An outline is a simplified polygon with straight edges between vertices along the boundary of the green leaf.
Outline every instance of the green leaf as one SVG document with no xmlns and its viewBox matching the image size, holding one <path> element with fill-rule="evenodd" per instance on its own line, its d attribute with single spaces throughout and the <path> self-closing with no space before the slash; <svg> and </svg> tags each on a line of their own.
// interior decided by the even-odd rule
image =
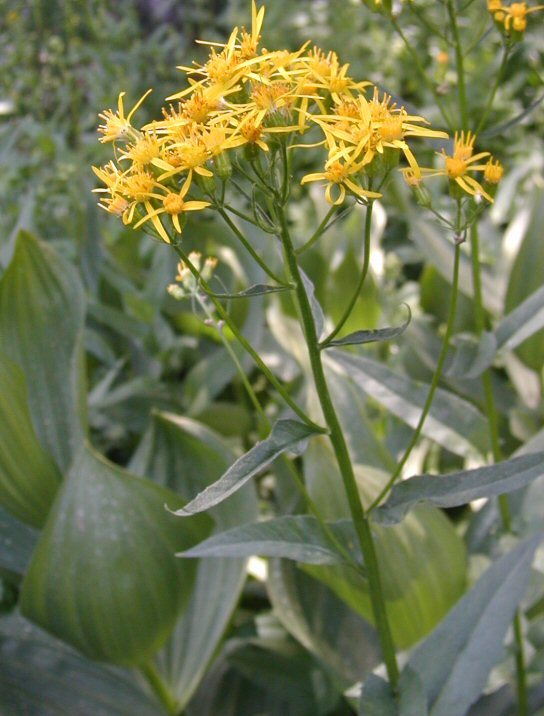
<svg viewBox="0 0 544 716">
<path fill-rule="evenodd" d="M 220 299 L 226 299 L 249 298 L 256 296 L 293 290 L 293 287 L 289 285 L 278 285 L 256 284 L 242 291 L 234 293 L 216 293 L 209 291 L 204 291 L 208 295 Z"/>
<path fill-rule="evenodd" d="M 398 685 L 399 709 L 399 716 L 427 716 L 428 712 L 426 696 L 423 687 L 419 674 L 408 665 L 403 670 L 400 677 Z"/>
<path fill-rule="evenodd" d="M 497 339 L 493 333 L 484 332 L 479 341 L 475 337 L 461 335 L 455 337 L 455 343 L 450 349 L 452 357 L 447 362 L 447 366 L 444 375 L 464 379 L 471 379 L 479 377 L 493 362 L 498 348 Z"/>
<path fill-rule="evenodd" d="M 379 644 L 374 629 L 324 585 L 299 569 L 294 562 L 279 559 L 270 561 L 267 588 L 275 613 L 288 631 L 308 650 L 318 658 L 344 689 L 371 672 L 382 660 Z M 359 645 L 354 650 L 353 644 Z"/>
<path fill-rule="evenodd" d="M 326 348 L 333 346 L 338 346 L 355 345 L 383 341 L 390 340 L 399 336 L 406 330 L 411 320 L 411 311 L 407 303 L 405 304 L 408 310 L 408 318 L 402 325 L 395 327 L 390 327 L 379 329 L 357 331 L 348 335 L 343 338 L 333 340 L 322 346 Z"/>
<path fill-rule="evenodd" d="M 0 508 L 0 571 L 5 570 L 17 575 L 23 575 L 26 571 L 27 567 L 29 563 L 39 535 L 38 531 L 20 522 L 7 512 Z"/>
<path fill-rule="evenodd" d="M 61 481 L 61 476 L 53 460 L 45 451 L 36 437 L 28 407 L 28 392 L 24 374 L 20 368 L 5 356 L 0 353 L 0 503 L 17 518 L 36 527 L 41 527 L 44 523 Z"/>
<path fill-rule="evenodd" d="M 542 228 L 544 221 L 544 202 L 542 202 L 542 192 L 541 188 L 535 188 L 532 196 L 528 198 L 527 205 L 530 211 L 528 223 L 524 237 L 516 256 L 509 280 L 505 303 L 505 311 L 509 313 L 522 306 L 528 298 L 542 287 L 542 267 L 544 263 L 544 243 L 542 239 Z M 540 330 L 527 339 L 517 349 L 517 354 L 525 364 L 537 371 L 541 369 L 544 357 L 544 330 Z"/>
<path fill-rule="evenodd" d="M 407 665 L 403 671 L 398 682 L 397 699 L 389 683 L 373 673 L 364 684 L 359 705 L 358 716 L 427 716 L 428 712 L 426 700 L 421 681 L 417 673 Z"/>
<path fill-rule="evenodd" d="M 19 616 L 0 619 L 0 692 L 2 696 L 2 716 L 58 716 L 66 714 L 81 716 L 125 716 L 129 713 L 139 716 L 164 716 L 164 710 L 140 689 L 131 673 L 91 662 L 59 641 L 50 637 Z"/>
<path fill-rule="evenodd" d="M 373 519 L 382 524 L 390 525 L 400 522 L 411 507 L 420 502 L 428 502 L 439 507 L 452 507 L 466 504 L 473 500 L 508 493 L 526 486 L 536 479 L 544 475 L 544 451 L 514 458 L 490 466 L 443 475 L 422 475 L 409 478 L 394 486 L 387 501 L 373 513 Z"/>
<path fill-rule="evenodd" d="M 409 666 L 418 672 L 427 695 L 431 716 L 464 716 L 472 703 L 479 697 L 486 683 L 489 672 L 501 656 L 504 637 L 523 594 L 530 576 L 533 557 L 541 536 L 523 543 L 515 549 L 495 562 L 425 641 L 416 647 L 409 660 Z"/>
<path fill-rule="evenodd" d="M 449 521 L 441 511 L 433 507 L 422 505 L 413 510 L 401 524 L 390 527 L 373 526 L 377 555 L 381 570 L 382 584 L 395 643 L 401 648 L 409 647 L 432 630 L 464 592 L 466 576 L 466 560 L 464 544 Z M 317 438 L 304 456 L 305 470 L 309 492 L 328 521 L 346 518 L 349 514 L 347 506 L 334 497 L 341 479 L 330 448 L 324 443 L 318 456 L 312 457 L 308 471 L 305 464 L 321 438 Z M 356 612 L 371 622 L 372 610 L 366 581 L 354 571 L 341 565 L 325 566 L 303 565 L 304 571 L 321 581 Z M 389 473 L 361 464 L 354 464 L 355 475 L 364 506 L 368 506 L 378 494 L 387 480 Z M 319 468 L 314 475 L 312 471 L 317 463 Z"/>
<path fill-rule="evenodd" d="M 0 282 L 0 344 L 7 357 L 23 370 L 29 390 L 28 400 L 33 425 L 42 447 L 50 453 L 62 471 L 67 469 L 83 438 L 85 420 L 82 396 L 81 355 L 82 335 L 85 306 L 83 288 L 75 269 L 49 246 L 38 241 L 29 234 L 20 232 L 13 258 Z"/>
<path fill-rule="evenodd" d="M 179 617 L 173 632 L 157 658 L 158 667 L 181 711 L 191 698 L 216 650 L 236 604 L 245 579 L 245 560 L 230 560 L 209 558 L 198 565 L 196 579 L 187 607 Z M 130 469 L 139 474 L 146 474 L 163 486 L 181 494 L 184 499 L 190 499 L 223 473 L 234 460 L 234 454 L 215 433 L 193 420 L 166 413 L 155 413 L 151 425 L 130 465 Z M 248 484 L 229 499 L 210 510 L 217 531 L 255 520 L 257 508 L 253 485 Z"/>
<path fill-rule="evenodd" d="M 316 518 L 308 515 L 290 515 L 238 527 L 215 535 L 179 555 L 183 557 L 248 557 L 254 555 L 270 557 L 280 557 L 310 564 L 337 564 L 346 562 Z M 351 522 L 347 520 L 339 523 L 327 525 L 347 550 L 352 549 L 356 539 L 356 535 Z"/>
<path fill-rule="evenodd" d="M 349 377 L 357 388 L 363 391 L 381 404 L 400 419 L 412 427 L 416 427 L 428 393 L 429 387 L 397 374 L 382 364 L 361 355 L 354 355 L 335 350 L 327 354 L 328 365 Z M 489 440 L 487 424 L 483 417 L 473 405 L 455 395 L 438 388 L 422 432 L 427 436 L 452 452 L 464 456 L 473 455 L 476 453 L 487 454 Z"/>
<path fill-rule="evenodd" d="M 398 711 L 397 704 L 394 693 L 389 683 L 382 678 L 372 673 L 364 684 L 360 699 L 358 712 L 359 716 L 398 716 Z"/>
<path fill-rule="evenodd" d="M 174 558 L 174 554 L 206 536 L 211 526 L 210 518 L 200 517 L 182 524 L 164 511 L 164 503 L 181 503 L 177 496 L 153 483 L 135 477 L 104 459 L 85 445 L 80 452 L 56 500 L 37 546 L 22 586 L 21 609 L 28 618 L 92 658 L 124 665 L 144 664 L 164 642 L 189 596 L 194 578 L 194 565 Z"/>
<path fill-rule="evenodd" d="M 516 348 L 528 338 L 544 327 L 544 286 L 535 291 L 502 320 L 495 330 L 495 334 L 499 348 L 510 350 Z"/>
<path fill-rule="evenodd" d="M 305 424 L 292 420 L 280 420 L 274 426 L 268 438 L 258 443 L 240 458 L 214 483 L 208 487 L 181 509 L 172 512 L 179 516 L 186 516 L 206 510 L 220 503 L 243 486 L 249 480 L 265 468 L 280 455 L 287 451 L 300 451 L 304 449 L 304 445 L 308 438 L 319 433 L 315 429 Z"/>
</svg>

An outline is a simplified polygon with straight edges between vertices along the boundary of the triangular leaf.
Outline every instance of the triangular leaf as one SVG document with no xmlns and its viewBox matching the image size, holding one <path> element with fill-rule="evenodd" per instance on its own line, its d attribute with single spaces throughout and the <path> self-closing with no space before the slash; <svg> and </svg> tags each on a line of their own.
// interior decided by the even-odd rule
<svg viewBox="0 0 544 716">
<path fill-rule="evenodd" d="M 286 291 L 293 290 L 293 287 L 288 285 L 277 285 L 255 284 L 242 291 L 233 293 L 215 293 L 210 291 L 206 291 L 207 295 L 209 295 L 219 299 L 226 299 L 249 298 L 256 296 L 272 293 L 284 292 Z"/>
<path fill-rule="evenodd" d="M 22 587 L 21 608 L 25 616 L 94 659 L 129 665 L 144 663 L 165 641 L 181 609 L 188 599 L 194 578 L 194 564 L 176 559 L 174 553 L 205 537 L 211 527 L 210 519 L 203 515 L 182 524 L 164 511 L 164 503 L 176 504 L 182 502 L 174 494 L 149 481 L 137 478 L 103 459 L 86 445 L 80 452 L 56 500 L 35 551 Z"/>
<path fill-rule="evenodd" d="M 289 515 L 247 525 L 240 526 L 213 536 L 177 556 L 186 557 L 248 557 L 254 555 L 270 557 L 280 557 L 310 564 L 341 564 L 347 562 L 316 518 L 308 515 Z M 356 538 L 356 534 L 350 521 L 345 521 L 328 525 L 342 546 L 349 551 L 348 544 L 354 545 Z"/>
<path fill-rule="evenodd" d="M 544 475 L 544 452 L 539 452 L 521 456 L 490 466 L 443 475 L 420 475 L 402 481 L 394 486 L 386 503 L 376 510 L 373 515 L 374 520 L 383 524 L 394 524 L 400 522 L 411 507 L 420 502 L 428 502 L 440 507 L 453 507 L 466 504 L 473 500 L 508 493 L 526 486 L 536 479 Z"/>
<path fill-rule="evenodd" d="M 269 465 L 273 460 L 286 451 L 300 450 L 302 445 L 313 435 L 318 434 L 317 430 L 305 424 L 292 420 L 280 420 L 274 426 L 268 438 L 258 443 L 239 459 L 225 472 L 221 478 L 201 492 L 198 496 L 181 509 L 172 511 L 179 516 L 186 516 L 206 510 L 220 503 L 243 486 L 251 478 Z"/>
<path fill-rule="evenodd" d="M 29 387 L 29 406 L 34 428 L 42 445 L 52 456 L 63 471 L 67 469 L 83 438 L 84 426 L 81 371 L 81 343 L 85 306 L 83 287 L 74 268 L 49 246 L 38 241 L 25 232 L 20 232 L 13 258 L 0 282 L 0 345 L 7 356 L 23 370 Z"/>
<path fill-rule="evenodd" d="M 478 698 L 486 683 L 489 672 L 501 656 L 504 637 L 524 592 L 530 575 L 533 556 L 541 537 L 529 540 L 495 562 L 468 593 L 459 602 L 426 640 L 415 649 L 409 661 L 409 666 L 419 673 L 430 705 L 430 716 L 464 716 L 472 703 Z"/>
<path fill-rule="evenodd" d="M 346 336 L 340 339 L 335 339 L 327 343 L 322 347 L 329 348 L 327 347 L 355 345 L 390 340 L 399 336 L 406 330 L 411 320 L 411 311 L 408 304 L 404 304 L 408 309 L 408 319 L 402 324 L 395 327 L 389 327 L 378 329 L 357 331 Z"/>
</svg>

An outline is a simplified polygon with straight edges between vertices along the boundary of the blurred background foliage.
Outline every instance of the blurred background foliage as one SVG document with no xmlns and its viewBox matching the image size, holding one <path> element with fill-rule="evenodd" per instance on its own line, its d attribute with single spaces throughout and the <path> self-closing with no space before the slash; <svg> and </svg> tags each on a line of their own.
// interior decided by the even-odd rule
<svg viewBox="0 0 544 716">
<path fill-rule="evenodd" d="M 239 378 L 217 336 L 189 302 L 177 303 L 164 290 L 176 273 L 174 253 L 97 209 L 91 166 L 106 163 L 110 150 L 97 142 L 98 111 L 116 105 L 119 92 L 125 90 L 129 107 L 151 86 L 154 91 L 137 115 L 139 123 L 159 115 L 165 97 L 179 90 L 175 66 L 203 58 L 205 50 L 195 39 L 223 40 L 234 25 L 250 24 L 250 6 L 245 0 L 25 0 L 0 0 L 0 277 L 10 262 L 19 230 L 24 229 L 55 248 L 76 267 L 88 297 L 85 339 L 89 429 L 93 446 L 114 462 L 135 471 L 142 439 L 152 428 L 154 410 L 184 415 L 216 431 L 235 452 L 247 448 L 259 437 L 259 426 Z M 226 644 L 186 713 L 252 715 L 255 702 L 268 714 L 351 714 L 341 690 L 377 662 L 372 630 L 330 590 L 290 564 L 272 566 L 268 593 L 259 579 L 250 579 L 230 624 Z M 482 222 L 481 239 L 486 265 L 484 298 L 491 322 L 512 310 L 542 284 L 543 249 L 543 33 L 536 29 L 514 48 L 482 141 L 504 163 L 507 173 L 495 203 Z M 348 329 L 372 328 L 399 320 L 403 300 L 413 308 L 414 321 L 399 345 L 379 344 L 364 353 L 412 379 L 429 382 L 439 349 L 440 331 L 448 310 L 450 255 L 443 252 L 449 241 L 429 217 L 414 206 L 402 181 L 394 181 L 375 210 L 371 274 Z M 404 44 L 386 19 L 355 0 L 274 0 L 268 3 L 263 44 L 294 49 L 309 39 L 350 63 L 353 77 L 371 80 L 439 127 L 440 115 Z M 540 330 L 492 371 L 506 456 L 526 443 L 544 446 L 541 394 L 544 335 Z M 12 613 L 2 630 L 3 638 L 23 633 L 11 660 L 27 661 L 39 694 L 47 693 L 49 668 L 62 676 L 73 670 L 87 684 L 98 678 L 104 691 L 128 705 L 117 713 L 154 714 L 157 708 L 121 670 L 99 668 L 25 624 L 23 632 Z M 327 315 L 339 318 L 356 279 L 364 213 L 358 209 L 338 224 L 304 257 L 304 264 Z M 267 304 L 268 331 L 263 325 L 264 300 L 260 297 L 251 302 L 233 302 L 228 308 L 280 377 L 296 391 L 302 382 L 295 338 L 288 332 L 288 304 L 280 298 Z M 440 3 L 425 0 L 404 6 L 398 21 L 448 106 L 455 110 L 456 92 L 452 54 L 432 30 L 441 17 Z M 364 445 L 364 461 L 378 470 L 390 469 L 411 431 L 378 402 L 364 395 L 350 398 L 349 408 L 361 421 L 352 445 Z M 236 244 L 223 225 L 206 215 L 189 221 L 184 233 L 185 247 L 220 257 L 219 277 L 227 289 L 238 290 L 262 279 L 250 260 L 235 253 Z M 462 30 L 478 39 L 467 59 L 471 112 L 477 118 L 497 68 L 501 37 L 492 29 L 484 2 L 472 2 Z M 264 512 L 289 513 L 298 502 L 291 483 L 280 468 L 259 483 L 259 496 Z M 292 217 L 298 236 L 308 236 L 325 209 L 321 194 L 294 187 Z M 414 453 L 413 470 L 461 470 L 468 458 L 430 440 Z M 497 546 L 487 507 L 472 523 L 467 539 L 470 552 L 488 558 Z M 451 369 L 444 377 L 442 386 L 481 408 L 480 384 Z M 455 330 L 459 334 L 474 329 L 470 281 L 464 276 Z M 258 395 L 272 415 L 278 412 L 274 394 L 245 358 L 240 357 Z M 8 569 L 1 584 L 2 609 L 10 613 L 17 599 L 18 581 Z M 369 642 L 365 660 L 348 653 L 353 633 Z M 417 155 L 422 165 L 431 166 L 436 146 L 425 142 Z M 263 255 L 271 251 L 266 238 L 245 226 L 248 235 Z M 449 514 L 459 533 L 466 531 L 467 510 Z M 35 537 L 19 525 L 19 545 L 32 544 Z M 102 713 L 91 699 L 77 714 Z M 532 626 L 535 647 L 542 643 L 542 623 Z M 305 473 L 317 467 L 322 457 L 305 459 Z M 306 596 L 310 590 L 320 607 L 313 613 Z M 52 696 L 47 710 L 27 713 L 57 714 Z M 498 670 L 494 685 L 503 686 L 508 679 Z M 528 517 L 518 517 L 533 526 L 535 507 Z M 473 573 L 483 569 L 477 560 L 470 563 Z"/>
</svg>

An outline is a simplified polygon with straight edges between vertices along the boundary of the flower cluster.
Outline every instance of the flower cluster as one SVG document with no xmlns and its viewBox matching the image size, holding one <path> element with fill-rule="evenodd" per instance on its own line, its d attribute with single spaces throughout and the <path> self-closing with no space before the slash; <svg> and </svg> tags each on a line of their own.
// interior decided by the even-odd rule
<svg viewBox="0 0 544 716">
<path fill-rule="evenodd" d="M 527 25 L 527 15 L 539 10 L 544 9 L 544 5 L 532 6 L 528 6 L 527 2 L 514 2 L 509 5 L 505 5 L 501 0 L 487 0 L 488 10 L 492 15 L 495 22 L 508 33 L 521 33 L 525 32 Z"/>
<path fill-rule="evenodd" d="M 435 176 L 444 176 L 449 179 L 454 190 L 474 196 L 482 196 L 492 203 L 493 199 L 491 193 L 502 178 L 504 171 L 500 162 L 492 157 L 490 153 L 485 151 L 474 154 L 474 147 L 476 140 L 476 134 L 469 132 L 461 132 L 455 134 L 453 149 L 451 156 L 443 151 L 439 155 L 443 161 L 443 169 L 421 168 L 419 174 L 413 171 L 411 167 L 403 171 L 405 179 L 410 186 L 417 187 L 423 178 Z M 483 173 L 483 185 L 470 174 L 475 171 Z M 482 159 L 487 159 L 486 163 L 481 163 Z"/>
<path fill-rule="evenodd" d="M 115 144 L 115 161 L 93 170 L 104 185 L 100 205 L 136 228 L 145 225 L 167 243 L 175 233 L 181 234 L 187 213 L 217 206 L 217 188 L 222 195 L 233 170 L 233 163 L 247 162 L 258 170 L 262 155 L 273 156 L 280 151 L 285 163 L 288 150 L 320 147 L 325 154 L 323 170 L 304 175 L 301 183 L 322 182 L 328 203 L 339 205 L 349 196 L 364 203 L 381 196 L 376 187 L 403 156 L 409 167 L 409 176 L 416 181 L 424 176 L 408 143 L 413 138 L 448 138 L 446 133 L 429 128 L 425 118 L 409 113 L 367 81 L 355 81 L 337 55 L 306 44 L 296 51 L 261 49 L 260 44 L 264 8 L 258 9 L 252 0 L 252 29 L 235 28 L 226 43 L 203 43 L 211 46 L 206 63 L 180 67 L 187 79 L 187 87 L 169 98 L 162 117 L 138 129 L 131 123 L 147 92 L 126 115 L 122 92 L 117 111 L 102 112 L 101 141 Z M 449 170 L 462 188 L 474 194 L 479 184 L 467 177 L 464 166 Z M 316 141 L 300 142 L 301 136 L 313 131 Z M 474 169 L 471 160 L 465 165 Z"/>
</svg>

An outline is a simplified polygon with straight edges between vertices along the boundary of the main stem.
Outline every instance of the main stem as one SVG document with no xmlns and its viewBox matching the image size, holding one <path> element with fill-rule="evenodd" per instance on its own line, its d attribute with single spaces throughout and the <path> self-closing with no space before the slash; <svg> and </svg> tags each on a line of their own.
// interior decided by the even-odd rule
<svg viewBox="0 0 544 716">
<path fill-rule="evenodd" d="M 397 688 L 399 673 L 391 630 L 388 619 L 376 551 L 369 522 L 366 516 L 361 502 L 353 468 L 341 426 L 331 398 L 324 372 L 318 338 L 309 300 L 296 259 L 294 249 L 283 210 L 279 208 L 277 212 L 279 216 L 281 229 L 280 237 L 291 279 L 294 284 L 316 389 L 325 420 L 329 430 L 329 435 L 343 481 L 352 517 L 366 568 L 373 614 L 381 645 L 388 676 L 393 689 Z"/>
<path fill-rule="evenodd" d="M 513 624 L 514 638 L 516 649 L 515 660 L 516 664 L 518 711 L 519 716 L 528 716 L 529 712 L 527 682 L 521 615 L 518 608 L 514 617 Z M 485 327 L 485 320 L 483 307 L 481 273 L 479 255 L 479 235 L 477 221 L 471 227 L 471 257 L 474 299 L 474 314 L 477 333 L 481 336 Z M 498 427 L 498 417 L 495 405 L 490 370 L 484 372 L 482 379 L 485 401 L 485 410 L 488 420 L 493 457 L 495 462 L 499 462 L 502 458 Z M 499 500 L 499 506 L 504 532 L 512 533 L 512 523 L 509 503 L 507 495 L 500 495 Z"/>
</svg>

